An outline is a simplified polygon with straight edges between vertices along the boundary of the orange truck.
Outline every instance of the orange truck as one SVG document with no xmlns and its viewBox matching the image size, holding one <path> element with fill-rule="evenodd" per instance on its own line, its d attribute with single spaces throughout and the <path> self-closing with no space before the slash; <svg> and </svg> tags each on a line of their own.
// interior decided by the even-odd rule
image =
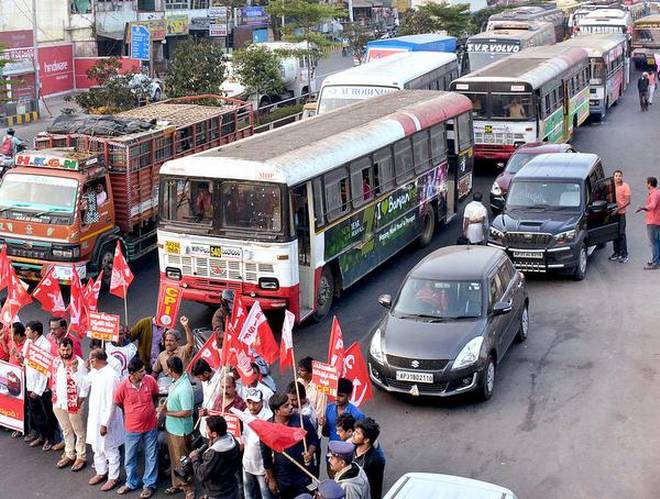
<svg viewBox="0 0 660 499">
<path fill-rule="evenodd" d="M 110 278 L 114 249 L 119 239 L 130 262 L 156 249 L 156 225 L 158 209 L 158 171 L 164 161 L 206 150 L 253 134 L 253 115 L 251 105 L 237 100 L 208 95 L 191 98 L 173 99 L 118 114 L 120 118 L 135 119 L 152 122 L 152 128 L 118 136 L 102 136 L 82 133 L 68 134 L 42 133 L 35 138 L 35 149 L 17 154 L 14 168 L 7 172 L 0 183 L 0 242 L 6 243 L 8 255 L 18 274 L 28 280 L 38 280 L 49 266 L 54 266 L 56 277 L 64 284 L 70 283 L 73 270 L 83 279 L 97 275 L 104 270 L 104 282 Z"/>
</svg>

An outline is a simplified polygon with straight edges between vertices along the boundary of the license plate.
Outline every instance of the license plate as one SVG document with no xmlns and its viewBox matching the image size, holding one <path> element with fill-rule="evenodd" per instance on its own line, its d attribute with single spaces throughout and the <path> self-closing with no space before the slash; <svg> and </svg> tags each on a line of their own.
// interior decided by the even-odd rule
<svg viewBox="0 0 660 499">
<path fill-rule="evenodd" d="M 396 371 L 396 380 L 399 381 L 417 382 L 422 383 L 433 383 L 433 373 L 423 373 L 404 371 Z"/>
<path fill-rule="evenodd" d="M 513 254 L 514 258 L 521 258 L 538 259 L 542 259 L 543 257 L 543 253 L 541 252 L 536 252 L 518 251 L 514 251 Z"/>
<path fill-rule="evenodd" d="M 165 244 L 165 250 L 167 253 L 176 254 L 180 254 L 180 243 L 177 241 L 166 241 Z"/>
</svg>

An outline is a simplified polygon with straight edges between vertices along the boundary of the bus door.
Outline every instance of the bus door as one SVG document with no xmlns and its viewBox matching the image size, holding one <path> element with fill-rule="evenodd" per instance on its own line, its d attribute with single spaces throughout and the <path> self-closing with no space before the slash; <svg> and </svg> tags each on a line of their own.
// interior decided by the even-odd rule
<svg viewBox="0 0 660 499">
<path fill-rule="evenodd" d="M 310 213 L 312 209 L 312 196 L 308 194 L 308 188 L 311 193 L 311 183 L 307 183 L 296 187 L 291 192 L 291 210 L 295 235 L 297 240 L 299 289 L 299 304 L 300 318 L 303 318 L 313 311 L 314 295 L 314 269 L 312 263 L 312 250 L 311 246 L 312 242 L 311 236 L 312 230 Z"/>
</svg>

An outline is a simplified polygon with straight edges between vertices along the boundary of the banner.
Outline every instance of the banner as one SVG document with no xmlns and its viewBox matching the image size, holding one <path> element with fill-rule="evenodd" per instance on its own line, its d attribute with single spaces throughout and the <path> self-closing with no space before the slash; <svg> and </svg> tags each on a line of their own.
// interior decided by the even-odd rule
<svg viewBox="0 0 660 499">
<path fill-rule="evenodd" d="M 97 339 L 103 341 L 114 342 L 118 342 L 119 336 L 120 319 L 119 315 L 93 311 L 89 311 L 89 328 L 87 336 L 93 339 Z"/>
<path fill-rule="evenodd" d="M 189 31 L 189 20 L 186 14 L 180 15 L 171 15 L 166 17 L 166 22 L 167 36 L 171 36 L 188 35 Z"/>
<path fill-rule="evenodd" d="M 26 365 L 34 369 L 47 377 L 51 377 L 51 369 L 53 358 L 49 350 L 42 349 L 35 345 L 34 342 L 29 342 L 25 359 Z"/>
<path fill-rule="evenodd" d="M 158 306 L 155 320 L 156 324 L 162 327 L 171 328 L 175 325 L 182 299 L 182 290 L 177 284 L 173 284 L 161 281 L 159 289 L 158 300 Z"/>
<path fill-rule="evenodd" d="M 236 439 L 240 441 L 241 437 L 241 425 L 240 419 L 236 416 L 232 414 L 226 413 L 222 413 L 221 411 L 213 410 L 208 410 L 209 415 L 217 415 L 222 416 L 225 420 L 227 424 L 227 432 L 233 435 Z"/>
<path fill-rule="evenodd" d="M 0 360 L 0 425 L 15 430 L 23 432 L 24 428 L 24 404 L 25 394 L 23 372 L 22 368 Z"/>
<path fill-rule="evenodd" d="M 338 383 L 339 375 L 338 377 L 337 368 L 318 361 L 312 361 L 312 383 L 316 388 L 318 393 L 327 395 L 333 397 L 337 397 Z"/>
</svg>

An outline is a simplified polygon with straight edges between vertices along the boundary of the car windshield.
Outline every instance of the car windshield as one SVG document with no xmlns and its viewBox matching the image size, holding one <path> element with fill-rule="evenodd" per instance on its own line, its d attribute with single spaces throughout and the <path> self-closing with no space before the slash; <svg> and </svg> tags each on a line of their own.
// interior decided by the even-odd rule
<svg viewBox="0 0 660 499">
<path fill-rule="evenodd" d="M 411 277 L 404 283 L 393 309 L 393 313 L 399 317 L 409 317 L 434 320 L 448 320 L 480 317 L 482 313 L 482 293 L 481 283 L 477 281 L 443 281 Z"/>
<path fill-rule="evenodd" d="M 506 207 L 516 209 L 534 208 L 555 209 L 575 209 L 581 207 L 581 191 L 580 184 L 576 182 L 552 182 L 537 180 L 522 180 L 514 179 L 508 194 Z"/>
<path fill-rule="evenodd" d="M 76 204 L 78 185 L 78 180 L 71 178 L 23 174 L 10 174 L 5 176 L 0 186 L 0 210 L 11 209 L 39 212 L 56 213 L 66 215 L 73 214 Z"/>
<path fill-rule="evenodd" d="M 510 158 L 506 166 L 505 171 L 512 174 L 516 174 L 521 168 L 531 160 L 534 156 L 533 154 L 519 153 L 514 153 Z"/>
</svg>

